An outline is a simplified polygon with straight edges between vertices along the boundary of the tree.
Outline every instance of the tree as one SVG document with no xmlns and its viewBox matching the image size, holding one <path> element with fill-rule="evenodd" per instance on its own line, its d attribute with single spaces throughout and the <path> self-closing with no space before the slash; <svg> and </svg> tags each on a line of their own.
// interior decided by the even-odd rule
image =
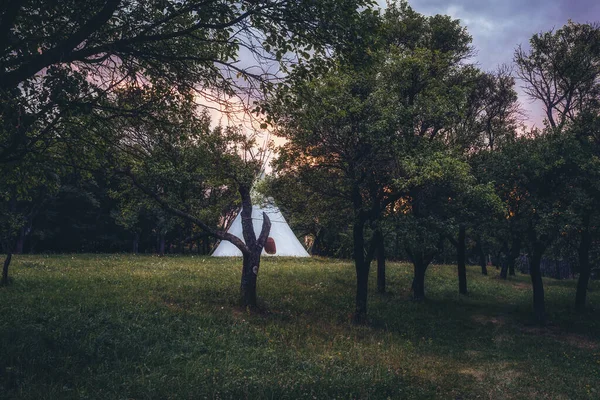
<svg viewBox="0 0 600 400">
<path fill-rule="evenodd" d="M 579 245 L 578 249 L 580 273 L 576 298 L 576 308 L 581 309 L 585 306 L 585 295 L 589 278 L 589 256 L 593 231 L 591 221 L 597 218 L 595 200 L 598 194 L 594 182 L 597 171 L 593 161 L 597 153 L 592 149 L 598 142 L 594 135 L 597 129 L 596 120 L 600 110 L 600 27 L 596 24 L 579 24 L 570 22 L 558 30 L 534 35 L 530 40 L 531 49 L 528 53 L 520 47 L 515 51 L 515 60 L 519 77 L 525 82 L 526 93 L 533 99 L 542 103 L 548 125 L 556 131 L 568 136 L 574 133 L 578 140 L 574 141 L 567 138 L 565 143 L 572 152 L 564 154 L 565 162 L 573 167 L 572 171 L 565 176 L 564 201 L 571 206 L 570 212 L 576 216 L 574 222 L 579 228 Z"/>
<path fill-rule="evenodd" d="M 560 144 L 562 156 L 565 165 L 562 170 L 563 174 L 563 202 L 571 217 L 563 231 L 563 235 L 576 238 L 578 242 L 577 247 L 578 269 L 579 274 L 575 299 L 575 308 L 580 311 L 585 308 L 588 283 L 591 275 L 590 254 L 593 248 L 593 240 L 598 237 L 598 210 L 600 206 L 600 169 L 598 143 L 594 138 L 598 131 L 599 123 L 598 114 L 591 114 L 586 112 L 578 114 L 570 128 L 560 136 Z"/>
<path fill-rule="evenodd" d="M 359 0 L 311 2 L 270 0 L 258 1 L 164 1 L 96 0 L 84 2 L 70 0 L 66 1 L 4 2 L 0 7 L 0 172 L 15 168 L 20 163 L 39 157 L 56 147 L 105 150 L 122 139 L 118 132 L 105 129 L 105 125 L 122 118 L 137 119 L 170 91 L 193 97 L 195 101 L 226 106 L 248 105 L 247 94 L 259 95 L 281 80 L 281 76 L 267 71 L 269 63 L 280 63 L 286 69 L 303 59 L 323 56 L 329 49 L 341 47 L 352 34 L 347 28 L 359 20 L 358 8 L 368 6 L 370 2 Z M 145 92 L 147 96 L 132 109 L 132 102 L 121 102 L 122 88 L 136 88 Z M 240 51 L 253 55 L 259 65 L 240 62 Z M 244 102 L 235 103 L 235 96 L 244 97 Z M 174 101 L 181 97 L 171 96 Z"/>
<path fill-rule="evenodd" d="M 169 215 L 190 222 L 208 234 L 221 240 L 227 240 L 239 248 L 243 256 L 241 287 L 242 306 L 253 307 L 257 306 L 256 291 L 256 282 L 260 264 L 260 255 L 268 236 L 271 224 L 268 217 L 264 212 L 262 229 L 258 238 L 254 231 L 251 214 L 252 210 L 251 187 L 262 166 L 262 159 L 253 156 L 254 141 L 236 128 L 210 127 L 209 113 L 199 113 L 196 105 L 191 97 L 184 97 L 172 92 L 148 110 L 149 116 L 155 111 L 162 118 L 139 118 L 134 125 L 129 119 L 117 120 L 115 127 L 107 127 L 122 132 L 122 138 L 113 149 L 110 164 L 116 166 L 115 172 L 129 178 L 133 186 L 157 203 Z M 231 199 L 231 192 L 237 192 L 241 198 L 242 212 L 243 239 L 219 229 L 218 224 L 212 217 L 216 211 L 213 200 L 214 196 Z M 145 91 L 125 89 L 123 95 L 125 99 L 134 106 L 144 100 Z M 179 97 L 173 101 L 171 96 Z"/>
<path fill-rule="evenodd" d="M 398 178 L 397 184 L 404 188 L 407 195 L 401 198 L 394 206 L 397 211 L 396 215 L 402 222 L 402 236 L 406 251 L 414 265 L 413 296 L 414 300 L 423 300 L 425 296 L 425 274 L 428 267 L 441 250 L 443 241 L 459 230 L 459 242 L 465 242 L 465 222 L 469 216 L 485 213 L 492 216 L 498 208 L 498 199 L 490 185 L 477 184 L 468 163 L 446 149 L 442 143 L 429 142 L 421 139 L 421 143 L 415 143 L 413 147 L 414 155 L 407 152 L 402 164 L 404 175 Z M 466 272 L 464 268 L 464 246 L 457 246 L 460 265 L 459 271 L 459 292 L 466 295 Z"/>
<path fill-rule="evenodd" d="M 3 265 L 2 274 L 0 281 L 0 285 L 9 284 L 9 268 L 13 254 L 15 250 L 21 229 L 31 220 L 47 200 L 58 190 L 60 183 L 59 170 L 55 169 L 51 157 L 46 157 L 47 163 L 41 165 L 36 162 L 29 162 L 21 163 L 19 167 L 5 172 L 0 178 L 0 243 L 2 250 L 6 255 Z"/>
<path fill-rule="evenodd" d="M 488 163 L 483 167 L 495 183 L 497 192 L 505 203 L 507 208 L 507 220 L 514 235 L 522 237 L 529 254 L 529 268 L 533 290 L 533 303 L 535 318 L 539 323 L 544 323 L 546 317 L 542 276 L 540 264 L 545 252 L 567 225 L 573 223 L 573 214 L 566 197 L 568 189 L 564 184 L 565 173 L 568 169 L 567 155 L 564 151 L 564 138 L 556 132 L 547 132 L 543 134 L 533 134 L 527 137 L 521 137 L 513 144 L 503 147 L 501 151 L 489 154 Z"/>
<path fill-rule="evenodd" d="M 325 54 L 328 49 L 341 46 L 352 35 L 346 27 L 354 26 L 359 17 L 358 8 L 370 5 L 368 1 L 355 0 L 311 2 L 271 0 L 230 2 L 195 0 L 171 1 L 94 0 L 85 2 L 69 1 L 4 2 L 0 9 L 0 115 L 3 122 L 0 132 L 0 164 L 21 160 L 28 154 L 42 152 L 57 141 L 75 140 L 89 143 L 110 139 L 100 135 L 92 139 L 94 128 L 77 134 L 71 130 L 74 117 L 85 115 L 105 121 L 115 116 L 129 115 L 135 118 L 135 110 L 120 107 L 114 102 L 116 90 L 123 87 L 145 85 L 159 86 L 186 93 L 191 91 L 210 104 L 236 105 L 231 96 L 259 95 L 281 78 L 267 70 L 265 63 L 281 63 L 289 68 L 295 61 Z M 240 51 L 248 53 L 260 62 L 256 65 L 240 62 Z"/>
<path fill-rule="evenodd" d="M 365 322 L 367 303 L 368 276 L 376 245 L 374 238 L 365 238 L 365 234 L 372 223 L 376 224 L 383 210 L 395 195 L 386 191 L 386 187 L 391 181 L 394 164 L 392 137 L 377 130 L 376 119 L 381 116 L 372 96 L 373 76 L 341 67 L 320 79 L 307 82 L 299 82 L 293 99 L 286 98 L 270 107 L 277 125 L 276 135 L 286 137 L 288 141 L 281 150 L 276 169 L 280 175 L 292 174 L 324 198 L 336 199 L 346 204 L 342 208 L 351 210 L 353 247 L 353 254 L 357 279 L 356 302 L 354 321 L 358 323 Z"/>
<path fill-rule="evenodd" d="M 277 134 L 289 140 L 281 152 L 277 167 L 280 174 L 292 173 L 311 186 L 309 177 L 320 176 L 314 182 L 329 182 L 326 186 L 312 186 L 323 195 L 343 199 L 353 213 L 353 251 L 357 280 L 355 322 L 363 322 L 366 314 L 369 265 L 382 238 L 377 232 L 386 209 L 407 194 L 403 186 L 397 187 L 397 181 L 406 175 L 412 177 L 413 171 L 402 171 L 403 154 L 410 153 L 412 146 L 441 138 L 455 116 L 450 110 L 458 97 L 464 94 L 457 77 L 462 68 L 460 62 L 470 54 L 470 38 L 457 21 L 445 16 L 424 17 L 413 11 L 406 2 L 390 4 L 370 33 L 365 33 L 366 40 L 350 54 L 339 54 L 337 67 L 322 77 L 309 80 L 300 75 L 291 87 L 267 106 L 277 124 Z"/>
<path fill-rule="evenodd" d="M 531 50 L 526 52 L 520 45 L 515 52 L 515 60 L 518 76 L 525 82 L 525 91 L 531 98 L 539 101 L 543 104 L 545 115 L 549 124 L 553 128 L 562 129 L 567 122 L 572 122 L 579 113 L 591 106 L 597 107 L 600 90 L 600 27 L 596 24 L 581 24 L 570 22 L 558 30 L 533 35 L 530 40 Z"/>
</svg>

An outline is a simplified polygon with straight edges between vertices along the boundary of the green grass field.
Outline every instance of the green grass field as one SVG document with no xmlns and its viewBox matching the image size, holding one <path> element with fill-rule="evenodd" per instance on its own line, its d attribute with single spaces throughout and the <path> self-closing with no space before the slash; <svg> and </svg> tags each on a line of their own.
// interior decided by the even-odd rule
<svg viewBox="0 0 600 400">
<path fill-rule="evenodd" d="M 258 399 L 387 398 L 496 399 L 575 399 L 600 398 L 600 282 L 593 282 L 589 294 L 592 310 L 583 316 L 573 312 L 574 281 L 544 280 L 550 325 L 542 329 L 530 324 L 531 292 L 528 276 L 521 275 L 501 282 L 494 268 L 486 278 L 474 266 L 468 269 L 470 296 L 459 297 L 454 266 L 432 266 L 427 273 L 427 302 L 410 302 L 410 265 L 388 263 L 388 295 L 377 295 L 372 285 L 369 301 L 370 324 L 358 328 L 350 325 L 354 291 L 354 269 L 350 262 L 324 259 L 264 259 L 259 276 L 259 295 L 262 312 L 251 314 L 237 306 L 241 260 L 194 257 L 158 257 L 115 255 L 63 255 L 59 256 L 15 256 L 12 285 L 0 288 L 0 398 L 36 399 L 89 398 L 102 399 Z"/>
</svg>

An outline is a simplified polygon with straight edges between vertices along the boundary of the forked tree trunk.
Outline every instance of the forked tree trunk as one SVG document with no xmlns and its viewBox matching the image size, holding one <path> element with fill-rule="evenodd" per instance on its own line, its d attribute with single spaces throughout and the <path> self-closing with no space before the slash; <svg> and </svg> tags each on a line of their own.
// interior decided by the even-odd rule
<svg viewBox="0 0 600 400">
<path fill-rule="evenodd" d="M 459 286 L 459 293 L 465 295 L 468 293 L 467 288 L 466 263 L 466 229 L 464 225 L 459 225 L 459 231 L 457 245 L 457 263 Z"/>
<path fill-rule="evenodd" d="M 263 221 L 260 236 L 256 238 L 252 221 L 252 205 L 250 193 L 250 188 L 244 184 L 238 185 L 238 190 L 242 200 L 241 222 L 244 240 L 243 241 L 239 238 L 229 233 L 215 230 L 201 220 L 187 213 L 173 207 L 158 195 L 151 190 L 139 183 L 134 175 L 129 171 L 121 171 L 132 179 L 133 184 L 155 200 L 167 211 L 172 214 L 194 223 L 209 234 L 223 240 L 229 241 L 241 251 L 244 257 L 243 262 L 241 284 L 241 290 L 242 304 L 252 306 L 256 306 L 256 283 L 260 260 L 260 256 L 271 228 L 271 223 L 267 214 L 263 211 Z M 161 237 L 162 251 L 164 254 L 164 233 Z"/>
<path fill-rule="evenodd" d="M 580 244 L 578 249 L 579 265 L 579 276 L 577 285 L 575 305 L 576 309 L 580 311 L 584 309 L 586 304 L 587 290 L 591 272 L 589 260 L 589 253 L 591 246 L 591 235 L 589 231 L 589 216 L 584 219 L 584 227 L 581 232 L 580 239 Z"/>
<path fill-rule="evenodd" d="M 260 266 L 261 254 L 271 228 L 271 223 L 266 213 L 263 212 L 263 222 L 260 235 L 257 240 L 252 220 L 252 206 L 249 187 L 241 186 L 238 189 L 242 198 L 242 205 L 241 218 L 244 243 L 234 244 L 242 251 L 243 257 L 242 275 L 240 289 L 242 306 L 252 308 L 257 307 L 257 290 L 256 285 Z"/>
<path fill-rule="evenodd" d="M 542 256 L 546 247 L 536 242 L 533 246 L 533 253 L 530 262 L 530 273 L 533 290 L 533 302 L 534 314 L 536 321 L 540 324 L 544 324 L 546 319 L 545 310 L 544 291 L 541 270 L 541 262 Z"/>
<path fill-rule="evenodd" d="M 260 255 L 262 247 L 259 252 L 255 251 L 248 255 L 243 255 L 243 263 L 241 285 L 240 289 L 241 295 L 241 302 L 243 307 L 255 308 L 257 305 L 257 278 L 260 266 Z"/>
<path fill-rule="evenodd" d="M 377 242 L 377 289 L 378 293 L 385 293 L 386 289 L 386 270 L 385 251 L 385 247 L 384 238 L 381 230 L 377 230 L 376 232 L 378 244 Z"/>
</svg>

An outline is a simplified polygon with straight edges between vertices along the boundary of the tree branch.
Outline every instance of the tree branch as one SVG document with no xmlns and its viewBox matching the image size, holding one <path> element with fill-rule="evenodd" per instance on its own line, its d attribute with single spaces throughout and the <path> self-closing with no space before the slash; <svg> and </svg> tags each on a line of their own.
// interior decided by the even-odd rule
<svg viewBox="0 0 600 400">
<path fill-rule="evenodd" d="M 129 170 L 118 170 L 118 172 L 127 176 L 131 179 L 134 186 L 153 199 L 166 211 L 176 216 L 178 216 L 195 224 L 209 234 L 221 240 L 227 240 L 237 247 L 244 255 L 250 255 L 250 248 L 239 238 L 227 232 L 215 230 L 199 219 L 187 213 L 173 207 L 156 193 L 139 182 L 133 173 Z"/>
<path fill-rule="evenodd" d="M 34 57 L 13 71 L 0 74 L 0 87 L 6 89 L 15 87 L 20 83 L 34 75 L 44 68 L 61 61 L 65 55 L 70 54 L 74 48 L 84 41 L 106 23 L 112 17 L 122 0 L 107 0 L 103 8 L 96 14 L 84 25 L 77 31 L 56 46 Z"/>
</svg>

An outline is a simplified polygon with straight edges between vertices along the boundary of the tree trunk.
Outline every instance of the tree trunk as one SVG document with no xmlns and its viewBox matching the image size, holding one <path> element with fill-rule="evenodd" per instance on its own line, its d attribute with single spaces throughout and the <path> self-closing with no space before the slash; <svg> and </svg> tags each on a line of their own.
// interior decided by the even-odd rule
<svg viewBox="0 0 600 400">
<path fill-rule="evenodd" d="M 366 322 L 367 306 L 369 265 L 365 262 L 364 245 L 364 223 L 361 221 L 355 221 L 353 229 L 353 244 L 356 275 L 357 280 L 355 306 L 355 311 L 353 321 L 356 324 L 361 324 Z"/>
<path fill-rule="evenodd" d="M 460 225 L 459 230 L 457 246 L 457 263 L 458 271 L 459 289 L 459 293 L 466 295 L 467 293 L 466 259 L 466 229 L 464 225 Z"/>
<path fill-rule="evenodd" d="M 487 275 L 488 274 L 487 270 L 485 253 L 481 242 L 480 239 L 477 243 L 477 248 L 479 255 L 479 263 L 481 267 L 481 270 L 483 275 Z"/>
<path fill-rule="evenodd" d="M 361 266 L 357 263 L 356 268 L 357 279 L 356 298 L 356 304 L 354 318 L 354 324 L 361 324 L 366 322 L 367 309 L 368 289 L 369 266 L 365 265 L 364 260 Z"/>
<path fill-rule="evenodd" d="M 160 256 L 164 256 L 165 254 L 165 235 L 164 233 L 160 233 L 159 236 L 159 254 Z"/>
<path fill-rule="evenodd" d="M 14 252 L 14 254 L 22 254 L 23 252 L 24 245 L 26 234 L 26 229 L 25 227 L 21 227 L 17 240 Z"/>
<path fill-rule="evenodd" d="M 500 275 L 501 279 L 506 280 L 507 278 L 509 266 L 509 262 L 506 260 L 505 259 L 502 263 L 502 267 L 500 273 Z"/>
<path fill-rule="evenodd" d="M 520 238 L 516 237 L 517 238 L 513 238 L 508 263 L 508 267 L 509 275 L 511 276 L 515 276 L 515 263 L 517 258 L 519 257 L 521 248 L 521 242 Z"/>
<path fill-rule="evenodd" d="M 586 302 L 587 291 L 590 275 L 589 251 L 591 246 L 591 235 L 589 231 L 589 216 L 584 219 L 585 225 L 581 232 L 580 239 L 580 243 L 578 251 L 579 261 L 579 276 L 577 285 L 575 305 L 576 309 L 580 311 L 585 308 Z"/>
<path fill-rule="evenodd" d="M 2 276 L 2 277 L 0 281 L 0 285 L 7 285 L 8 283 L 8 277 L 9 267 L 12 257 L 12 252 L 9 250 L 7 254 L 3 265 Z"/>
<path fill-rule="evenodd" d="M 413 261 L 414 267 L 414 275 L 412 287 L 413 291 L 413 300 L 417 301 L 421 301 L 425 299 L 425 288 L 424 290 L 425 282 L 425 273 L 427 266 L 423 260 L 423 256 L 416 256 Z"/>
<path fill-rule="evenodd" d="M 255 251 L 248 255 L 243 255 L 243 263 L 241 285 L 240 289 L 241 293 L 241 302 L 243 307 L 257 308 L 257 290 L 256 286 L 258 273 L 260 265 L 260 256 L 262 249 L 261 247 L 260 251 Z"/>
<path fill-rule="evenodd" d="M 269 234 L 271 226 L 270 218 L 263 211 L 263 221 L 260 235 L 257 240 L 252 220 L 252 206 L 249 187 L 241 186 L 238 189 L 242 199 L 242 209 L 241 214 L 242 230 L 244 242 L 236 246 L 242 251 L 243 257 L 242 275 L 240 289 L 242 306 L 249 308 L 256 308 L 257 304 L 257 290 L 256 286 L 262 251 Z"/>
<path fill-rule="evenodd" d="M 316 235 L 310 250 L 311 255 L 321 256 L 322 255 L 322 243 L 323 229 L 319 229 L 319 230 Z"/>
<path fill-rule="evenodd" d="M 508 259 L 510 256 L 509 254 L 508 243 L 505 241 L 500 252 L 501 269 L 500 274 L 501 279 L 507 280 L 508 268 Z"/>
<path fill-rule="evenodd" d="M 386 289 L 386 272 L 385 249 L 384 236 L 379 228 L 376 232 L 378 244 L 377 242 L 377 289 L 378 293 L 385 293 Z"/>
<path fill-rule="evenodd" d="M 533 290 L 533 301 L 534 315 L 537 322 L 541 324 L 545 324 L 545 314 L 544 291 L 541 270 L 541 261 L 545 248 L 544 246 L 536 242 L 533 246 L 533 253 L 530 262 L 530 273 Z"/>
<path fill-rule="evenodd" d="M 132 245 L 132 253 L 134 254 L 138 254 L 139 250 L 139 240 L 140 236 L 138 232 L 135 232 L 134 235 Z"/>
</svg>

